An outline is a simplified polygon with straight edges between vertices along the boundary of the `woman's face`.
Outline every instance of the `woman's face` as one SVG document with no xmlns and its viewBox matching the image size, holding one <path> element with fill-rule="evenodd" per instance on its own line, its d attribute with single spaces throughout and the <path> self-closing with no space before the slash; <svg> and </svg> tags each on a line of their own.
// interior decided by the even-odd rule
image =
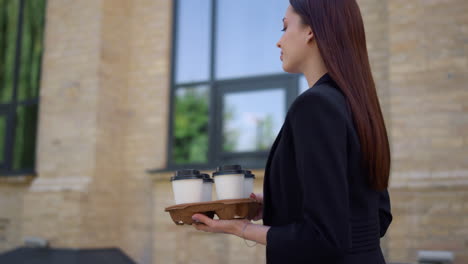
<svg viewBox="0 0 468 264">
<path fill-rule="evenodd" d="M 294 10 L 291 5 L 289 5 L 283 20 L 283 26 L 285 30 L 277 45 L 281 50 L 281 57 L 283 70 L 290 73 L 303 73 L 304 64 L 307 61 L 311 54 L 310 40 L 314 37 L 310 27 L 301 23 L 301 18 Z"/>
</svg>

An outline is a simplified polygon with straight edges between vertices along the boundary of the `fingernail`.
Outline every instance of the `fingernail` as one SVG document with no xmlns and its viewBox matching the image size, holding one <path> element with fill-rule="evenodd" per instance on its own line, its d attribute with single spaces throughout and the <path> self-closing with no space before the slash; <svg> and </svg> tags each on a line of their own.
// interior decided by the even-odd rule
<svg viewBox="0 0 468 264">
<path fill-rule="evenodd" d="M 192 217 L 193 220 L 195 221 L 199 221 L 196 217 Z"/>
</svg>

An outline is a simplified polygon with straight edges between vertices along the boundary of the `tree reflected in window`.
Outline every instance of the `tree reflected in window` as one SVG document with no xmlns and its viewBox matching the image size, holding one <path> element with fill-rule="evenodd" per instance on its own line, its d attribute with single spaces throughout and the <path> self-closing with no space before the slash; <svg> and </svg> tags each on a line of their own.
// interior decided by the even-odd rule
<svg viewBox="0 0 468 264">
<path fill-rule="evenodd" d="M 174 112 L 175 117 L 174 128 L 174 137 L 173 160 L 177 163 L 203 163 L 207 161 L 208 157 L 208 133 L 209 111 L 209 95 L 207 86 L 197 86 L 195 87 L 188 87 L 178 88 L 176 92 Z"/>
</svg>

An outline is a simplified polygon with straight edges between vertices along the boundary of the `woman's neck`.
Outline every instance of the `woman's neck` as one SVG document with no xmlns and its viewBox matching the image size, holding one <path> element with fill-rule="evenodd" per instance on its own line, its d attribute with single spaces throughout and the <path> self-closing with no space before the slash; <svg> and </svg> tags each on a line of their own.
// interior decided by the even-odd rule
<svg viewBox="0 0 468 264">
<path fill-rule="evenodd" d="M 309 62 L 307 66 L 306 64 L 303 73 L 307 80 L 309 88 L 313 86 L 324 74 L 328 72 L 328 71 L 320 55 L 316 56 L 314 56 L 313 59 L 309 60 Z"/>
</svg>

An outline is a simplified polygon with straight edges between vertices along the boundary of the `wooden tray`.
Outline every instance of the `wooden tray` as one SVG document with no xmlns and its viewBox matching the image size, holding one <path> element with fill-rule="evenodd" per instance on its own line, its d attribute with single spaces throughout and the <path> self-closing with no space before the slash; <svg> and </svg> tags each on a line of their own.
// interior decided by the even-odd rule
<svg viewBox="0 0 468 264">
<path fill-rule="evenodd" d="M 236 219 L 252 219 L 256 216 L 257 212 L 261 205 L 262 204 L 253 199 L 247 198 L 245 199 L 235 199 L 219 200 L 206 202 L 192 203 L 188 203 L 175 205 L 165 208 L 165 211 L 170 213 L 170 215 L 175 224 L 180 225 L 188 224 L 190 225 L 193 223 L 192 216 L 197 213 L 201 213 L 213 219 L 215 213 L 221 220 Z"/>
</svg>

